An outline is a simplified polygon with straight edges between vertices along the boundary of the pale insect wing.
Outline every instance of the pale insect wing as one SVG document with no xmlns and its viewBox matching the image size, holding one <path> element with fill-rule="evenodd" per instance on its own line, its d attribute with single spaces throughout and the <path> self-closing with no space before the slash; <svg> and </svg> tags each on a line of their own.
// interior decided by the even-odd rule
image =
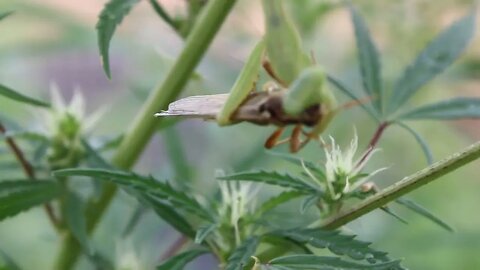
<svg viewBox="0 0 480 270">
<path fill-rule="evenodd" d="M 155 114 L 156 117 L 175 116 L 193 118 L 199 118 L 211 120 L 215 119 L 227 100 L 229 94 L 216 94 L 214 95 L 204 95 L 192 96 L 181 99 L 171 103 L 168 107 L 168 110 L 160 112 Z"/>
</svg>

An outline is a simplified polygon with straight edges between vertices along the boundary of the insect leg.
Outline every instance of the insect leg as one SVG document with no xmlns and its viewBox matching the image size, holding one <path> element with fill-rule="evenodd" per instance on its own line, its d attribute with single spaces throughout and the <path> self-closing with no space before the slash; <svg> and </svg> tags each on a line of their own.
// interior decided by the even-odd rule
<svg viewBox="0 0 480 270">
<path fill-rule="evenodd" d="M 351 101 L 347 102 L 336 108 L 336 110 L 346 110 L 351 108 L 357 106 L 371 102 L 371 101 L 376 99 L 376 97 L 372 96 L 366 96 L 368 97 L 364 97 L 358 100 Z"/>
<path fill-rule="evenodd" d="M 290 152 L 294 153 L 299 151 L 301 147 L 302 142 L 301 142 L 302 126 L 300 125 L 296 125 L 292 132 L 290 140 Z"/>
<path fill-rule="evenodd" d="M 264 59 L 262 65 L 264 69 L 267 73 L 267 74 L 281 85 L 285 87 L 287 87 L 287 85 L 278 77 L 274 71 L 272 66 L 269 60 L 268 59 Z"/>
<path fill-rule="evenodd" d="M 283 127 L 281 127 L 272 133 L 272 134 L 266 141 L 264 146 L 266 147 L 264 148 L 270 149 L 278 145 L 288 142 L 291 139 L 289 138 L 288 138 L 284 140 L 279 140 L 280 137 L 283 133 L 285 128 Z"/>
</svg>

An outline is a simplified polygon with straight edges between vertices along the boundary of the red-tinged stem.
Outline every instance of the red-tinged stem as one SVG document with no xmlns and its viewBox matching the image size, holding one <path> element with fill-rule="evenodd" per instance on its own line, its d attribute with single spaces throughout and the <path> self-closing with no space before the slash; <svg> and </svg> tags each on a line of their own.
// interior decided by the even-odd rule
<svg viewBox="0 0 480 270">
<path fill-rule="evenodd" d="M 5 139 L 6 143 L 13 153 L 17 160 L 21 166 L 25 174 L 30 180 L 35 181 L 36 177 L 35 172 L 33 167 L 25 157 L 25 156 L 20 148 L 12 138 L 6 137 Z M 46 214 L 53 226 L 57 229 L 60 227 L 60 223 L 55 215 L 52 206 L 48 203 L 44 203 L 44 207 Z M 0 134 L 6 134 L 6 129 L 0 122 Z"/>
<path fill-rule="evenodd" d="M 389 122 L 382 122 L 377 128 L 377 129 L 369 143 L 366 151 L 365 152 L 365 153 L 356 165 L 357 167 L 364 163 L 371 153 L 375 147 L 378 143 L 381 137 L 386 129 L 390 124 Z"/>
<path fill-rule="evenodd" d="M 185 235 L 180 235 L 175 241 L 172 245 L 170 245 L 166 252 L 163 253 L 161 257 L 161 261 L 163 261 L 177 254 L 185 245 L 189 240 Z"/>
</svg>

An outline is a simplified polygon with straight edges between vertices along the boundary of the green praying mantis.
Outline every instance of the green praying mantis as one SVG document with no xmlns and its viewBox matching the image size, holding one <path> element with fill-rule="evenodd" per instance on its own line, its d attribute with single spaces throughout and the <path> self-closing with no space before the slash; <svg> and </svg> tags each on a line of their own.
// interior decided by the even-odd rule
<svg viewBox="0 0 480 270">
<path fill-rule="evenodd" d="M 209 120 L 214 120 L 221 126 L 233 125 L 242 122 L 248 122 L 259 125 L 268 125 L 272 124 L 278 126 L 277 130 L 266 140 L 265 147 L 269 149 L 281 144 L 288 143 L 291 152 L 297 152 L 312 139 L 317 140 L 338 111 L 348 106 L 337 106 L 337 102 L 335 97 L 328 87 L 325 73 L 321 67 L 312 59 L 302 51 L 299 35 L 290 19 L 283 8 L 282 1 L 274 0 L 262 0 L 266 21 L 266 35 L 255 47 L 248 58 L 229 94 L 193 96 L 178 100 L 170 104 L 168 110 L 155 114 L 155 116 L 181 116 L 201 118 Z M 257 80 L 262 66 L 272 80 L 264 84 L 261 91 L 256 90 Z M 295 125 L 291 134 L 288 138 L 280 139 L 287 125 Z M 303 126 L 309 127 L 308 132 Z"/>
</svg>

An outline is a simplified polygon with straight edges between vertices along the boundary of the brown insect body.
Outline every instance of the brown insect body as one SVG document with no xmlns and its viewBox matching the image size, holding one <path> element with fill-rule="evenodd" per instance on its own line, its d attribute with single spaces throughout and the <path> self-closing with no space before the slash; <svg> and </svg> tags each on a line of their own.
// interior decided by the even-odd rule
<svg viewBox="0 0 480 270">
<path fill-rule="evenodd" d="M 263 92 L 252 91 L 231 117 L 231 124 L 236 124 L 242 122 L 247 122 L 262 126 L 269 125 L 275 125 L 281 127 L 289 125 L 298 125 L 313 126 L 319 122 L 322 118 L 321 105 L 313 105 L 297 116 L 292 116 L 285 113 L 282 103 L 282 98 L 285 91 L 261 91 Z M 175 116 L 193 118 L 200 118 L 206 120 L 215 120 L 223 105 L 228 98 L 228 94 L 219 94 L 215 95 L 209 95 L 193 96 L 178 100 L 170 104 L 168 110 L 155 115 L 157 116 Z"/>
<path fill-rule="evenodd" d="M 282 127 L 288 125 L 299 125 L 314 126 L 322 119 L 321 106 L 320 104 L 311 106 L 299 115 L 293 116 L 289 115 L 284 111 L 282 102 L 283 92 L 252 92 L 246 100 L 237 110 L 232 116 L 231 120 L 234 122 L 242 122 L 244 121 L 259 125 L 270 125 L 270 124 Z"/>
<path fill-rule="evenodd" d="M 230 117 L 230 125 L 245 122 L 263 126 L 268 125 L 274 125 L 279 128 L 266 140 L 265 147 L 269 149 L 281 144 L 289 143 L 291 152 L 297 152 L 309 141 L 318 137 L 311 132 L 304 132 L 302 126 L 314 127 L 321 123 L 326 113 L 324 107 L 320 104 L 315 104 L 307 108 L 298 115 L 290 115 L 285 112 L 283 105 L 283 98 L 287 90 L 275 85 L 271 87 L 265 87 L 267 91 L 253 91 L 246 97 L 244 101 Z M 170 104 L 168 110 L 155 115 L 157 116 L 182 116 L 192 118 L 200 118 L 206 120 L 215 120 L 228 98 L 228 94 L 218 94 L 214 95 L 191 96 L 177 101 Z M 292 134 L 287 139 L 279 139 L 288 125 L 295 125 Z M 307 137 L 303 140 L 301 138 L 302 134 Z"/>
</svg>

